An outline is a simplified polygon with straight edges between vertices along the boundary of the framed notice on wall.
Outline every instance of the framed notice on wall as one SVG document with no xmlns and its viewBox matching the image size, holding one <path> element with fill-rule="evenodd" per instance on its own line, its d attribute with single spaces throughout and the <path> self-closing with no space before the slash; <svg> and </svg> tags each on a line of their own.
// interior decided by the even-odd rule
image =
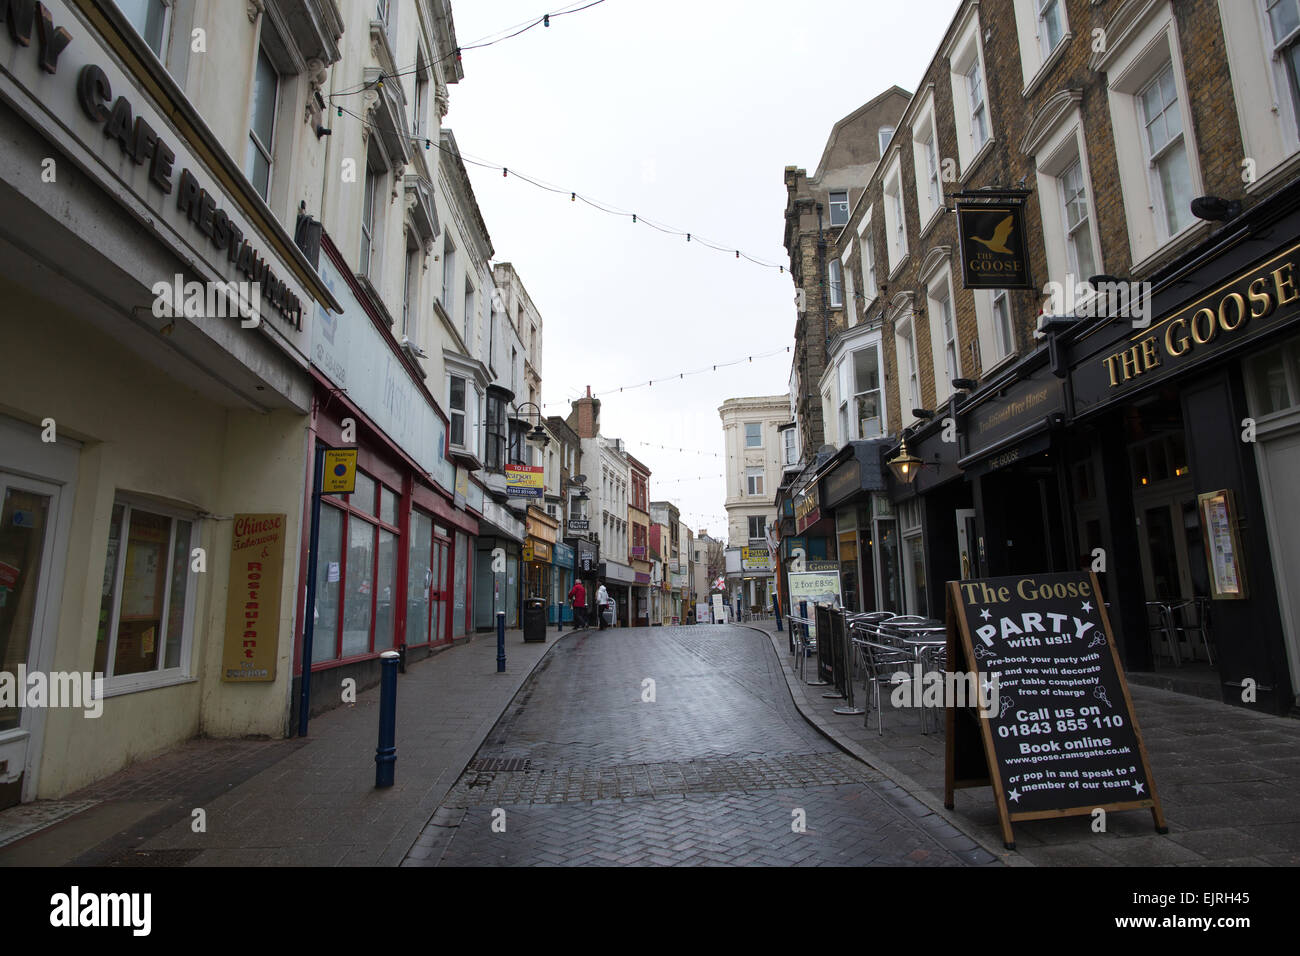
<svg viewBox="0 0 1300 956">
<path fill-rule="evenodd" d="M 1238 516 L 1233 493 L 1229 488 L 1198 495 L 1198 505 L 1207 561 L 1212 598 L 1219 600 L 1245 599 L 1247 595 L 1242 554 L 1238 526 Z"/>
</svg>

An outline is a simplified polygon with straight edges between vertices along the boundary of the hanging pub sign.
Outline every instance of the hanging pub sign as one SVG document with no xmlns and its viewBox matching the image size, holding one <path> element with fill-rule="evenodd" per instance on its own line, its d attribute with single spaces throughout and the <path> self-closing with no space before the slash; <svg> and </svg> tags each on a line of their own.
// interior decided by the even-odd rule
<svg viewBox="0 0 1300 956">
<path fill-rule="evenodd" d="M 953 809 L 955 788 L 992 785 L 1006 847 L 1015 849 L 1011 823 L 1116 810 L 1151 809 L 1157 833 L 1168 832 L 1112 632 L 1094 573 L 1070 572 L 947 582 L 948 686 L 944 806 Z"/>
<path fill-rule="evenodd" d="M 1034 289 L 1028 266 L 1025 233 L 1025 205 L 1019 201 L 991 202 L 959 202 L 955 205 L 957 212 L 964 287 L 970 289 Z"/>
</svg>

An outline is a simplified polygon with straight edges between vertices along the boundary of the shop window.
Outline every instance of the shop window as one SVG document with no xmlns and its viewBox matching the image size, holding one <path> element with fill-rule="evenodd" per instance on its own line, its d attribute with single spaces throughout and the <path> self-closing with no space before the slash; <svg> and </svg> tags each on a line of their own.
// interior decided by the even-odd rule
<svg viewBox="0 0 1300 956">
<path fill-rule="evenodd" d="M 94 668 L 109 680 L 130 675 L 180 674 L 186 660 L 191 628 L 194 596 L 190 583 L 189 560 L 195 537 L 195 521 L 176 515 L 118 500 L 112 510 L 101 597 Z"/>
<path fill-rule="evenodd" d="M 315 636 L 313 643 L 313 662 L 356 657 L 391 649 L 395 641 L 395 602 L 398 596 L 397 564 L 400 535 L 397 525 L 397 494 L 359 470 L 353 495 L 327 496 L 322 500 Z"/>
<path fill-rule="evenodd" d="M 162 62 L 166 60 L 165 52 L 167 36 L 169 28 L 169 10 L 172 4 L 164 0 L 116 0 L 116 4 L 123 14 Z"/>
<path fill-rule="evenodd" d="M 257 58 L 250 111 L 250 124 L 245 173 L 263 199 L 269 199 L 274 144 L 273 137 L 281 84 L 280 75 L 264 49 L 259 48 Z"/>
</svg>

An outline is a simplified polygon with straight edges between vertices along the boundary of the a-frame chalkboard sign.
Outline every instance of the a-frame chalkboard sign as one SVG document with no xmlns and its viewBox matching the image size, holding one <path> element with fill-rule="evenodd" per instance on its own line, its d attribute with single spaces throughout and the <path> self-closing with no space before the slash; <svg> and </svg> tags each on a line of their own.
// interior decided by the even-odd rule
<svg viewBox="0 0 1300 956">
<path fill-rule="evenodd" d="M 957 674 L 978 674 L 979 697 L 967 693 L 966 707 L 947 694 L 945 807 L 953 809 L 955 789 L 992 785 L 1006 847 L 1014 850 L 1013 822 L 1149 807 L 1158 833 L 1168 832 L 1095 573 L 1038 574 L 947 582 L 947 669 L 951 687 L 971 686 L 957 679 Z"/>
</svg>

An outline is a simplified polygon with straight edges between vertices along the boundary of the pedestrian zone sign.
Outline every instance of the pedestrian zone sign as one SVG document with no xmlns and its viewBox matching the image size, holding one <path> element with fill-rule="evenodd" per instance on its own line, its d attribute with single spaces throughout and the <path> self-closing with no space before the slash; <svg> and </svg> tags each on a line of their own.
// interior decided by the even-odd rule
<svg viewBox="0 0 1300 956">
<path fill-rule="evenodd" d="M 325 454 L 324 469 L 321 492 L 331 494 L 352 494 L 355 490 L 357 455 L 357 449 L 326 449 Z"/>
</svg>

